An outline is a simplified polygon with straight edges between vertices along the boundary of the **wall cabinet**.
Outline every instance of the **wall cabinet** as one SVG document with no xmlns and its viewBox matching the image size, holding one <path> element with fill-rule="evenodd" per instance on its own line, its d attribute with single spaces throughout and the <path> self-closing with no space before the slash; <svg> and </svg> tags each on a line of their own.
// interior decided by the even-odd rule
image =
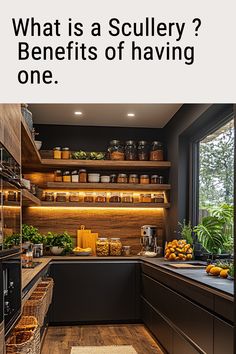
<svg viewBox="0 0 236 354">
<path fill-rule="evenodd" d="M 81 262 L 71 262 L 73 261 L 55 263 L 51 265 L 51 275 L 54 279 L 55 283 L 53 302 L 51 310 L 50 319 L 52 323 L 70 323 L 105 321 L 138 321 L 140 317 L 139 310 L 139 263 L 132 261 L 128 262 L 116 261 L 109 262 L 96 260 L 95 262 L 91 261 Z"/>
</svg>

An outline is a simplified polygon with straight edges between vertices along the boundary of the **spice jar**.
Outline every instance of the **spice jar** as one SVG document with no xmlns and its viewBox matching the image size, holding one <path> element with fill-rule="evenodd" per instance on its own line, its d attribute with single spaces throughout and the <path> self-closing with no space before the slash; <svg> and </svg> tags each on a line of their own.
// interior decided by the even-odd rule
<svg viewBox="0 0 236 354">
<path fill-rule="evenodd" d="M 132 161 L 137 159 L 137 151 L 135 142 L 131 140 L 127 141 L 126 140 L 125 151 L 125 159 L 128 160 Z"/>
<path fill-rule="evenodd" d="M 96 242 L 96 252 L 97 256 L 109 256 L 109 242 L 107 238 L 98 238 L 98 240 Z"/>
<path fill-rule="evenodd" d="M 130 256 L 130 246 L 123 246 L 122 251 L 123 256 Z"/>
<path fill-rule="evenodd" d="M 71 153 L 69 148 L 68 147 L 64 147 L 63 149 L 62 147 L 62 154 L 61 155 L 62 159 L 70 159 L 70 157 Z"/>
<path fill-rule="evenodd" d="M 159 176 L 159 180 L 158 183 L 160 184 L 164 184 L 164 177 L 163 176 Z"/>
<path fill-rule="evenodd" d="M 56 202 L 66 202 L 67 201 L 66 194 L 67 193 L 56 193 Z"/>
<path fill-rule="evenodd" d="M 149 158 L 149 150 L 148 145 L 146 141 L 139 141 L 138 144 L 138 149 L 137 147 L 138 153 L 138 160 L 143 161 L 148 160 Z"/>
<path fill-rule="evenodd" d="M 140 197 L 140 202 L 143 203 L 151 203 L 152 199 L 151 201 L 151 194 L 141 194 Z"/>
<path fill-rule="evenodd" d="M 134 184 L 138 184 L 139 183 L 139 179 L 137 174 L 130 174 L 129 177 L 129 183 Z"/>
<path fill-rule="evenodd" d="M 152 144 L 150 154 L 150 160 L 153 161 L 162 161 L 164 159 L 163 150 L 163 144 L 161 142 L 157 141 L 153 141 Z"/>
<path fill-rule="evenodd" d="M 112 174 L 111 176 L 110 174 L 110 183 L 117 183 L 117 175 L 116 174 Z"/>
<path fill-rule="evenodd" d="M 110 176 L 106 176 L 105 175 L 101 176 L 101 183 L 110 183 Z"/>
<path fill-rule="evenodd" d="M 98 173 L 92 173 L 88 174 L 88 182 L 91 183 L 99 183 L 100 181 L 100 174 Z"/>
<path fill-rule="evenodd" d="M 46 202 L 54 202 L 54 193 L 52 192 L 45 192 L 45 198 L 44 198 Z"/>
<path fill-rule="evenodd" d="M 61 159 L 62 157 L 61 147 L 55 147 L 53 150 L 53 155 L 54 159 Z"/>
<path fill-rule="evenodd" d="M 158 194 L 153 194 L 152 197 L 152 202 L 155 203 L 164 203 L 164 194 L 162 193 L 156 193 Z"/>
<path fill-rule="evenodd" d="M 149 184 L 150 183 L 150 179 L 148 175 L 141 175 L 140 178 L 140 184 Z"/>
<path fill-rule="evenodd" d="M 133 203 L 133 194 L 131 193 L 123 193 L 122 199 L 122 203 Z"/>
<path fill-rule="evenodd" d="M 151 178 L 151 184 L 158 184 L 159 182 L 159 176 L 157 175 L 152 175 Z"/>
<path fill-rule="evenodd" d="M 87 173 L 86 169 L 80 169 L 79 172 L 79 183 L 87 183 Z"/>
<path fill-rule="evenodd" d="M 79 175 L 77 170 L 73 171 L 71 173 L 71 181 L 74 183 L 78 183 L 79 181 Z"/>
<path fill-rule="evenodd" d="M 128 183 L 128 179 L 126 174 L 118 174 L 117 182 L 120 183 Z"/>
<path fill-rule="evenodd" d="M 54 172 L 54 181 L 57 182 L 62 182 L 63 178 L 62 175 L 62 171 L 61 170 L 57 170 L 55 171 Z"/>
<path fill-rule="evenodd" d="M 94 202 L 94 197 L 93 193 L 87 192 L 86 194 L 85 192 L 84 201 L 85 202 Z"/>
<path fill-rule="evenodd" d="M 122 244 L 120 240 L 120 238 L 111 238 L 110 241 L 110 256 L 121 256 L 122 252 Z"/>
<path fill-rule="evenodd" d="M 124 152 L 124 148 L 120 141 L 118 140 L 112 140 L 108 149 L 110 155 L 110 159 L 113 160 L 124 160 L 125 156 Z"/>
<path fill-rule="evenodd" d="M 63 174 L 63 182 L 71 182 L 71 178 L 70 171 L 64 171 Z"/>
<path fill-rule="evenodd" d="M 97 195 L 95 199 L 95 202 L 100 203 L 105 203 L 107 199 L 106 194 L 107 193 L 101 193 Z"/>
<path fill-rule="evenodd" d="M 110 196 L 109 202 L 114 203 L 120 203 L 121 201 L 120 193 L 111 193 L 111 198 Z"/>
<path fill-rule="evenodd" d="M 79 200 L 79 193 L 75 193 L 77 192 L 73 193 L 70 193 L 69 197 L 69 201 L 72 202 L 79 202 L 80 198 Z"/>
<path fill-rule="evenodd" d="M 17 193 L 13 191 L 9 191 L 8 194 L 8 201 L 16 201 L 17 199 Z"/>
</svg>

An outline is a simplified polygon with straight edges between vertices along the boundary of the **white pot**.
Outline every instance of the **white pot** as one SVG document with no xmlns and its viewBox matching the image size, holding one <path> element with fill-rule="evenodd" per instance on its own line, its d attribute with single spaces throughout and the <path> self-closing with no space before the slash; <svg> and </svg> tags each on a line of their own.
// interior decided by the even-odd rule
<svg viewBox="0 0 236 354">
<path fill-rule="evenodd" d="M 65 249 L 60 247 L 54 246 L 49 248 L 51 249 L 50 250 L 53 255 L 61 255 L 64 250 Z"/>
<path fill-rule="evenodd" d="M 40 150 L 42 146 L 42 141 L 38 141 L 36 140 L 34 141 L 36 146 L 37 150 Z"/>
</svg>

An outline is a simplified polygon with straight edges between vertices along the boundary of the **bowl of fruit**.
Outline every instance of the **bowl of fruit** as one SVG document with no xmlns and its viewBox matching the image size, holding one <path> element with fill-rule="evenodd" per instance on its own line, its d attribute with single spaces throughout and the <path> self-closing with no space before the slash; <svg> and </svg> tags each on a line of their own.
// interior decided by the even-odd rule
<svg viewBox="0 0 236 354">
<path fill-rule="evenodd" d="M 79 256 L 88 256 L 92 254 L 92 249 L 90 248 L 85 248 L 77 247 L 73 249 L 73 251 L 74 255 Z"/>
<path fill-rule="evenodd" d="M 192 244 L 187 243 L 186 240 L 181 239 L 179 240 L 176 239 L 174 240 L 166 243 L 165 250 L 165 259 L 169 261 L 188 261 L 192 259 L 193 255 L 193 249 L 191 245 Z"/>
</svg>

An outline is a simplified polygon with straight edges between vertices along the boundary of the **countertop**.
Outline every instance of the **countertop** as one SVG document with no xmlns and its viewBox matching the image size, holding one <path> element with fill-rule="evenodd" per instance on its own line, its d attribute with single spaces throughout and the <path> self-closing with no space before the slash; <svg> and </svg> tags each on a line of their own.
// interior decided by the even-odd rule
<svg viewBox="0 0 236 354">
<path fill-rule="evenodd" d="M 84 257 L 80 256 L 51 256 L 37 259 L 35 260 L 42 263 L 33 269 L 22 269 L 22 289 L 23 289 L 52 261 L 87 261 L 91 260 L 124 261 L 143 261 L 143 262 L 163 269 L 171 274 L 174 274 L 188 280 L 192 281 L 195 285 L 200 284 L 206 287 L 211 291 L 223 292 L 225 294 L 232 296 L 234 295 L 234 282 L 230 280 L 212 276 L 207 275 L 204 269 L 177 269 L 168 267 L 168 262 L 162 258 L 147 258 L 138 256 L 122 257 L 104 257 L 88 256 Z"/>
</svg>

